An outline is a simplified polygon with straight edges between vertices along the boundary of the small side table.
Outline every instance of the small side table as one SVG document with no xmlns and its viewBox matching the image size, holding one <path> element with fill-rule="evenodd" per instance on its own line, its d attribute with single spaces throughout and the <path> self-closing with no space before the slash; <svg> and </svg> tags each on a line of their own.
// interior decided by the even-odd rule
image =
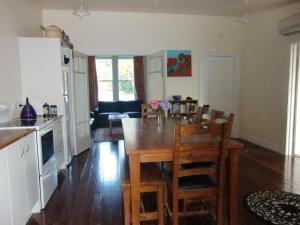
<svg viewBox="0 0 300 225">
<path fill-rule="evenodd" d="M 123 118 L 129 118 L 128 114 L 124 113 L 125 114 L 113 114 L 108 116 L 109 126 L 110 131 L 110 135 L 112 135 L 112 122 L 115 121 L 119 121 Z"/>
</svg>

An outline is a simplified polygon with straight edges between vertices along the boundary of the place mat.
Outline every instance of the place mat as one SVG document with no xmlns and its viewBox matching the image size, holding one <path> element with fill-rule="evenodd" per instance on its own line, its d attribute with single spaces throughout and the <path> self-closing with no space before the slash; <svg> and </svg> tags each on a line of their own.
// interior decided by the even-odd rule
<svg viewBox="0 0 300 225">
<path fill-rule="evenodd" d="M 95 132 L 95 136 L 94 141 L 96 142 L 113 141 L 124 140 L 123 130 L 122 127 L 113 127 L 112 130 L 112 134 L 111 136 L 109 128 L 98 128 Z"/>
<path fill-rule="evenodd" d="M 262 190 L 260 191 L 256 191 L 248 194 L 245 199 L 245 203 L 248 210 L 257 217 L 270 224 L 275 225 L 300 225 L 300 195 L 292 193 L 280 191 L 272 191 Z"/>
</svg>

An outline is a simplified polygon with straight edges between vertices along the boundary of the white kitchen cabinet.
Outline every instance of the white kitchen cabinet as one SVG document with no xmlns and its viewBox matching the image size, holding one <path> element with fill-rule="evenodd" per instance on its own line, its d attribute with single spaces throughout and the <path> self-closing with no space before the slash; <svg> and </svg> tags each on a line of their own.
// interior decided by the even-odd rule
<svg viewBox="0 0 300 225">
<path fill-rule="evenodd" d="M 1 201 L 0 208 L 0 225 L 8 225 L 12 224 L 11 215 L 11 207 L 9 191 L 9 187 L 8 168 L 7 162 L 6 151 L 4 150 L 0 150 L 0 176 L 1 180 L 0 191 L 0 203 Z"/>
<path fill-rule="evenodd" d="M 25 169 L 26 187 L 27 209 L 28 216 L 32 214 L 30 213 L 35 213 L 41 208 L 35 204 L 39 203 L 39 191 L 39 176 L 37 162 L 37 148 L 35 136 L 35 132 L 23 138 L 24 143 L 23 148 L 24 146 L 24 163 Z"/>
<path fill-rule="evenodd" d="M 0 197 L 1 202 L 0 211 L 0 225 L 25 225 L 33 212 L 39 212 L 33 208 L 39 208 L 39 193 L 38 178 L 37 155 L 35 133 L 31 133 L 25 137 L 13 143 L 1 150 L 0 161 L 0 177 L 2 182 L 0 188 L 1 192 Z"/>
<path fill-rule="evenodd" d="M 8 169 L 9 179 L 10 192 L 11 204 L 11 213 L 12 217 L 13 225 L 24 225 L 28 218 L 28 213 L 26 199 L 26 185 L 24 165 L 24 154 L 23 141 L 21 140 L 10 145 L 6 148 L 7 154 Z"/>
<path fill-rule="evenodd" d="M 56 161 L 56 165 L 58 169 L 62 169 L 64 165 L 64 147 L 63 142 L 62 123 L 62 118 L 58 118 L 53 122 L 54 144 L 54 153 Z"/>
</svg>

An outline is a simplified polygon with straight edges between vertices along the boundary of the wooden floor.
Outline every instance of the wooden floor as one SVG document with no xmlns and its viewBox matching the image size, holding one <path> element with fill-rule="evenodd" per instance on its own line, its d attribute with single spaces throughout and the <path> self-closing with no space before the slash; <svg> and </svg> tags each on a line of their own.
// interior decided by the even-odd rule
<svg viewBox="0 0 300 225">
<path fill-rule="evenodd" d="M 44 225 L 48 224 L 63 225 L 123 225 L 122 204 L 122 194 L 120 191 L 120 176 L 121 172 L 118 166 L 118 161 L 124 159 L 124 152 L 123 141 L 117 142 L 103 142 L 94 144 L 93 150 L 87 151 L 74 159 L 72 164 L 69 169 L 59 174 L 59 186 L 49 202 L 46 208 L 42 213 L 33 215 L 26 225 Z M 240 160 L 240 190 L 239 225 L 263 225 L 258 220 L 248 213 L 243 204 L 243 197 L 248 192 L 260 189 L 277 190 L 283 190 L 298 193 L 300 193 L 300 158 L 289 158 L 246 142 L 246 149 L 241 153 Z M 208 218 L 195 218 L 185 222 L 186 225 L 193 224 L 213 224 Z"/>
</svg>

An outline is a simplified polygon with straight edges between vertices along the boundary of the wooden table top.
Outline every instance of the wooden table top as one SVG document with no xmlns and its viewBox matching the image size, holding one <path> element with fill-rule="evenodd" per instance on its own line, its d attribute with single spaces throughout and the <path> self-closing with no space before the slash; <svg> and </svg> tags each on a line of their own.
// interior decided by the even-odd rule
<svg viewBox="0 0 300 225">
<path fill-rule="evenodd" d="M 0 130 L 0 150 L 4 149 L 7 146 L 15 142 L 33 132 L 34 132 L 34 129 L 13 129 L 11 130 Z"/>
<path fill-rule="evenodd" d="M 157 153 L 158 150 L 161 153 L 168 153 L 173 152 L 174 147 L 175 143 L 175 134 L 174 130 L 177 123 L 187 123 L 184 121 L 179 119 L 169 118 L 164 118 L 164 127 L 159 127 L 157 123 L 157 119 L 151 119 L 129 118 L 122 118 L 122 124 L 124 133 L 126 154 L 146 154 Z M 233 140 L 231 140 L 229 144 L 229 149 L 243 149 L 243 144 Z"/>
</svg>

